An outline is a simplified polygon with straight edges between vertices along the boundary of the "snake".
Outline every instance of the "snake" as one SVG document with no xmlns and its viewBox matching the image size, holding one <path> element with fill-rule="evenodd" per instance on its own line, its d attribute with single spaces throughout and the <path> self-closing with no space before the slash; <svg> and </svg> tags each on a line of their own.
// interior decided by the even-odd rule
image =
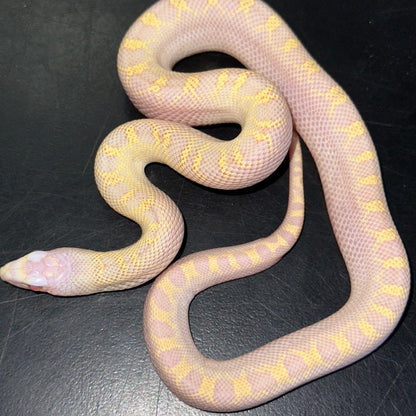
<svg viewBox="0 0 416 416">
<path fill-rule="evenodd" d="M 349 97 L 309 54 L 281 17 L 261 0 L 159 0 L 135 21 L 122 40 L 118 55 L 119 77 L 132 103 L 148 118 L 127 122 L 111 132 L 99 147 L 95 163 L 95 176 L 100 193 L 113 209 L 139 224 L 142 232 L 137 242 L 121 249 L 103 252 L 68 247 L 47 251 L 34 251 L 0 268 L 1 279 L 20 287 L 61 296 L 75 296 L 135 287 L 157 276 L 147 295 L 144 312 L 144 335 L 148 351 L 157 373 L 171 391 L 183 401 L 200 409 L 219 412 L 247 409 L 274 399 L 301 385 L 351 364 L 375 350 L 390 335 L 402 316 L 409 295 L 410 275 L 406 253 L 392 219 L 385 198 L 376 150 L 363 120 Z M 331 224 L 350 277 L 351 292 L 346 304 L 329 317 L 277 339 L 241 356 L 221 361 L 208 358 L 201 354 L 193 341 L 188 319 L 190 303 L 197 294 L 211 286 L 257 273 L 277 263 L 298 240 L 304 219 L 303 167 L 299 135 L 311 153 L 319 173 Z M 248 187 L 268 177 L 287 156 L 289 163 L 289 195 L 286 215 L 276 230 L 269 236 L 235 246 L 215 248 L 189 255 L 173 262 L 183 242 L 184 224 L 180 211 L 170 198 L 148 180 L 144 168 L 150 163 L 162 163 L 204 186 L 228 190 Z M 173 71 L 174 64 L 184 57 L 206 51 L 224 52 L 238 59 L 246 68 L 224 68 L 194 73 Z M 240 124 L 241 132 L 231 141 L 219 140 L 200 131 L 195 126 L 229 122 Z"/>
</svg>

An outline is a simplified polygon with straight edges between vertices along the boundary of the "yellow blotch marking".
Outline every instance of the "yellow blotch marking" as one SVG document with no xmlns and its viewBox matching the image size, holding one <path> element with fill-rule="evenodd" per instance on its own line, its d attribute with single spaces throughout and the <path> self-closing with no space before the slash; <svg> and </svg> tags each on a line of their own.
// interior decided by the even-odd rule
<svg viewBox="0 0 416 416">
<path fill-rule="evenodd" d="M 365 211 L 365 215 L 364 219 L 371 213 L 382 213 L 387 211 L 387 208 L 384 202 L 380 200 L 374 200 L 369 202 L 363 203 L 361 204 L 363 208 Z"/>
<path fill-rule="evenodd" d="M 145 12 L 140 18 L 140 20 L 144 25 L 153 27 L 157 29 L 159 32 L 160 28 L 165 24 L 156 16 L 156 14 L 152 12 Z"/>
<path fill-rule="evenodd" d="M 188 280 L 188 279 L 193 277 L 200 276 L 200 274 L 196 269 L 193 261 L 186 261 L 186 262 L 180 265 L 180 266 L 184 273 L 186 279 Z"/>
<path fill-rule="evenodd" d="M 288 247 L 289 245 L 287 241 L 281 236 L 278 234 L 277 233 L 276 240 L 277 241 L 270 241 L 268 240 L 263 243 L 269 248 L 269 249 L 274 250 L 278 248 L 279 247 Z"/>
<path fill-rule="evenodd" d="M 381 336 L 371 324 L 363 319 L 362 319 L 358 322 L 358 326 L 362 333 L 364 333 L 367 337 L 373 341 L 380 337 Z"/>
<path fill-rule="evenodd" d="M 234 149 L 233 152 L 233 158 L 236 164 L 243 168 L 249 168 L 252 164 L 251 162 L 247 162 L 244 160 L 244 156 L 238 149 Z"/>
<path fill-rule="evenodd" d="M 179 363 L 169 370 L 169 372 L 174 374 L 177 383 L 178 383 L 186 377 L 190 372 L 193 368 L 192 365 L 189 364 L 185 358 L 183 358 Z"/>
<path fill-rule="evenodd" d="M 338 86 L 332 87 L 326 94 L 325 92 L 325 97 L 326 99 L 331 101 L 331 106 L 329 110 L 329 114 L 333 114 L 336 106 L 341 105 L 347 102 L 348 101 L 348 97 L 347 95 L 341 87 L 337 85 Z"/>
<path fill-rule="evenodd" d="M 116 168 L 118 169 L 114 172 L 107 173 L 101 172 L 100 175 L 103 179 L 104 180 L 104 184 L 106 187 L 110 186 L 114 186 L 124 182 L 123 178 L 120 177 L 119 172 L 119 168 Z"/>
<path fill-rule="evenodd" d="M 234 402 L 238 402 L 240 399 L 250 395 L 251 393 L 251 386 L 247 379 L 247 376 L 245 372 L 242 372 L 240 376 L 235 378 L 231 377 L 230 378 L 233 383 L 234 387 L 234 391 L 236 396 L 234 400 Z"/>
<path fill-rule="evenodd" d="M 316 367 L 325 364 L 317 348 L 316 344 L 313 344 L 310 349 L 309 351 L 295 350 L 291 350 L 291 353 L 300 356 L 305 363 L 308 367 L 309 371 Z"/>
<path fill-rule="evenodd" d="M 120 267 L 120 272 L 119 270 L 118 276 L 120 276 L 124 274 L 127 268 L 126 262 L 122 256 L 118 255 L 116 255 L 116 259 L 115 257 L 116 262 Z"/>
<path fill-rule="evenodd" d="M 227 162 L 226 153 L 224 150 L 220 149 L 220 155 L 219 159 L 217 163 L 220 170 L 223 174 L 226 174 L 228 170 L 228 166 Z"/>
<path fill-rule="evenodd" d="M 178 342 L 178 341 L 175 337 L 167 338 L 160 338 L 154 335 L 152 337 L 154 341 L 157 345 L 157 352 L 159 353 L 167 351 L 174 349 L 181 349 L 182 347 Z"/>
<path fill-rule="evenodd" d="M 173 326 L 171 313 L 164 310 L 159 307 L 155 302 L 153 298 L 152 297 L 150 301 L 151 315 L 157 320 L 166 323 L 172 327 Z"/>
<path fill-rule="evenodd" d="M 145 244 L 149 246 L 156 246 L 160 240 L 160 238 L 158 238 L 158 236 L 152 238 L 148 237 L 144 240 L 143 244 Z"/>
<path fill-rule="evenodd" d="M 158 124 L 153 121 L 155 120 L 149 119 L 146 121 L 151 125 L 152 129 L 151 133 L 153 137 L 156 141 L 160 140 L 160 133 Z"/>
<path fill-rule="evenodd" d="M 338 86 L 334 86 L 326 93 L 325 94 L 325 98 L 331 101 L 331 103 L 329 113 L 333 114 L 335 110 L 335 107 L 343 104 L 348 101 L 348 97 L 342 89 L 342 88 Z"/>
<path fill-rule="evenodd" d="M 103 257 L 103 255 L 102 255 L 98 257 L 97 260 L 99 264 L 99 266 L 98 275 L 101 276 L 103 275 L 105 267 L 105 265 L 102 259 Z"/>
<path fill-rule="evenodd" d="M 219 257 L 210 255 L 209 257 L 208 255 L 209 268 L 210 272 L 216 274 L 221 272 L 221 270 L 219 267 L 217 259 Z"/>
<path fill-rule="evenodd" d="M 148 226 L 149 233 L 155 233 L 159 231 L 162 226 L 162 223 L 153 223 Z M 152 239 L 152 241 L 156 241 L 158 237 L 157 235 L 156 237 Z"/>
<path fill-rule="evenodd" d="M 293 178 L 293 181 L 294 185 L 300 188 L 302 187 L 302 178 L 301 176 L 297 176 Z"/>
<path fill-rule="evenodd" d="M 335 343 L 341 355 L 340 359 L 341 359 L 347 355 L 355 353 L 350 343 L 343 333 L 341 332 L 335 335 L 330 335 L 329 338 L 333 340 Z"/>
<path fill-rule="evenodd" d="M 318 65 L 316 61 L 312 60 L 308 60 L 302 64 L 300 68 L 301 68 L 301 70 L 305 71 L 309 82 L 310 82 L 310 79 L 308 78 L 312 77 L 310 76 L 321 71 L 322 70 L 320 66 Z"/>
<path fill-rule="evenodd" d="M 246 71 L 241 73 L 237 76 L 237 77 L 231 90 L 233 94 L 236 94 L 239 90 L 245 83 L 247 79 L 252 73 L 248 71 Z"/>
<path fill-rule="evenodd" d="M 250 133 L 257 142 L 261 142 L 266 141 L 271 152 L 273 151 L 273 147 L 272 145 L 273 139 L 271 135 L 272 134 L 264 133 L 263 131 L 255 129 L 254 129 L 246 131 L 248 136 Z"/>
<path fill-rule="evenodd" d="M 160 287 L 163 291 L 168 297 L 172 305 L 176 303 L 175 296 L 175 294 L 181 291 L 181 289 L 176 286 L 167 278 L 165 278 L 162 282 Z"/>
<path fill-rule="evenodd" d="M 294 153 L 294 161 L 299 164 L 301 164 L 302 160 L 302 156 L 301 151 Z M 302 172 L 302 167 L 300 166 L 298 166 L 294 168 L 297 171 Z"/>
<path fill-rule="evenodd" d="M 183 166 L 187 163 L 187 160 L 191 151 L 192 151 L 193 147 L 191 144 L 189 144 L 181 151 L 180 165 Z"/>
<path fill-rule="evenodd" d="M 385 317 L 391 321 L 391 322 L 395 322 L 396 318 L 397 318 L 395 313 L 390 309 L 389 308 L 378 304 L 372 303 L 371 306 L 371 310 L 375 311 L 379 314 Z"/>
<path fill-rule="evenodd" d="M 223 70 L 225 71 L 221 71 L 217 79 L 216 86 L 211 95 L 212 96 L 214 96 L 218 94 L 222 89 L 226 83 L 229 77 L 229 70 Z"/>
<path fill-rule="evenodd" d="M 106 144 L 101 149 L 107 156 L 112 157 L 117 157 L 120 155 L 121 151 L 121 149 L 116 147 L 108 146 L 110 145 Z"/>
<path fill-rule="evenodd" d="M 211 7 L 215 7 L 221 10 L 221 11 L 224 16 L 225 12 L 225 11 L 219 2 L 219 0 L 207 0 L 207 4 L 204 9 L 203 12 L 204 15 Z"/>
<path fill-rule="evenodd" d="M 293 195 L 293 200 L 294 202 L 304 204 L 304 199 L 302 195 L 295 189 L 294 189 L 291 195 L 292 197 Z"/>
<path fill-rule="evenodd" d="M 400 286 L 396 285 L 383 285 L 381 289 L 378 291 L 381 293 L 388 294 L 396 297 L 405 298 L 407 297 L 408 290 Z"/>
<path fill-rule="evenodd" d="M 348 147 L 352 139 L 359 137 L 366 132 L 366 128 L 363 122 L 361 121 L 355 121 L 345 128 L 341 128 L 340 131 L 347 133 L 348 138 L 346 143 L 346 147 Z"/>
<path fill-rule="evenodd" d="M 352 160 L 357 163 L 359 163 L 374 160 L 376 160 L 376 156 L 374 152 L 369 150 L 363 152 Z"/>
<path fill-rule="evenodd" d="M 231 266 L 233 270 L 237 270 L 241 268 L 240 267 L 234 255 L 231 254 L 227 256 L 227 260 L 228 259 Z"/>
<path fill-rule="evenodd" d="M 178 10 L 177 19 L 179 19 L 184 11 L 187 11 L 193 14 L 197 14 L 187 5 L 186 0 L 170 0 L 170 4 Z"/>
<path fill-rule="evenodd" d="M 172 138 L 171 139 L 172 130 L 170 129 L 168 130 L 166 130 L 161 137 L 162 137 L 162 142 L 164 146 L 165 150 L 170 145 Z"/>
<path fill-rule="evenodd" d="M 203 152 L 207 150 L 212 146 L 211 143 L 207 143 L 198 150 L 194 159 L 192 167 L 193 171 L 198 175 L 196 176 L 201 176 L 198 174 L 198 170 L 203 159 L 202 154 Z"/>
<path fill-rule="evenodd" d="M 125 73 L 130 77 L 136 75 L 141 75 L 145 70 L 149 69 L 149 66 L 147 60 L 146 62 L 142 62 L 138 64 L 127 67 L 118 67 L 119 70 Z"/>
<path fill-rule="evenodd" d="M 215 404 L 214 395 L 214 390 L 217 379 L 216 377 L 212 377 L 206 376 L 204 374 L 199 390 L 199 395 L 201 395 L 205 397 L 207 397 L 210 402 Z"/>
<path fill-rule="evenodd" d="M 133 189 L 128 192 L 124 194 L 123 195 L 119 200 L 121 203 L 126 204 L 131 201 L 134 200 L 135 194 L 135 190 Z"/>
<path fill-rule="evenodd" d="M 279 95 L 275 93 L 275 88 L 273 85 L 269 85 L 269 86 L 258 92 L 254 97 L 255 102 L 257 105 L 260 104 L 266 104 L 272 100 L 275 99 L 280 99 Z"/>
<path fill-rule="evenodd" d="M 253 265 L 256 265 L 262 262 L 263 261 L 259 254 L 255 248 L 253 248 L 245 251 L 246 253 L 249 257 L 252 262 Z"/>
<path fill-rule="evenodd" d="M 299 235 L 301 228 L 300 226 L 296 225 L 289 224 L 285 224 L 283 227 L 283 229 L 291 234 L 295 237 L 296 237 Z"/>
<path fill-rule="evenodd" d="M 376 237 L 376 243 L 375 241 L 376 246 L 377 246 L 385 242 L 396 240 L 398 237 L 396 230 L 393 228 L 388 228 L 390 229 L 385 229 L 381 231 L 376 231 L 370 230 L 372 234 Z"/>
<path fill-rule="evenodd" d="M 161 89 L 167 85 L 168 79 L 166 75 L 162 75 L 161 77 L 154 81 L 147 91 L 151 94 L 153 93 L 154 94 L 159 97 L 161 96 Z"/>
<path fill-rule="evenodd" d="M 285 54 L 287 54 L 292 50 L 297 48 L 301 45 L 299 41 L 295 38 L 290 38 L 292 39 L 287 40 L 283 46 L 282 48 Z"/>
<path fill-rule="evenodd" d="M 131 252 L 130 255 L 130 261 L 137 266 L 141 265 L 143 263 L 143 259 L 138 251 L 134 250 L 136 251 Z"/>
<path fill-rule="evenodd" d="M 134 144 L 141 143 L 138 137 L 137 133 L 135 129 L 132 125 L 128 125 L 124 128 L 124 132 L 127 138 L 129 144 Z"/>
<path fill-rule="evenodd" d="M 234 11 L 233 16 L 241 12 L 243 12 L 248 20 L 248 14 L 250 10 L 253 6 L 254 4 L 254 0 L 240 0 L 239 2 L 239 6 L 235 12 Z"/>
<path fill-rule="evenodd" d="M 174 103 L 176 102 L 184 96 L 189 95 L 191 96 L 198 101 L 202 100 L 201 99 L 196 90 L 200 82 L 200 79 L 196 76 L 189 76 L 187 79 L 183 88 L 183 92 L 181 93 L 175 98 Z"/>
<path fill-rule="evenodd" d="M 386 269 L 390 268 L 397 269 L 403 268 L 408 269 L 408 266 L 407 259 L 401 256 L 396 256 L 398 257 L 393 257 L 385 260 L 382 262 L 382 266 L 385 270 Z"/>
<path fill-rule="evenodd" d="M 168 148 L 171 142 L 171 133 L 175 130 L 171 128 L 165 129 L 163 129 L 163 133 L 161 135 L 160 130 L 158 124 L 149 119 L 148 122 L 151 124 L 152 128 L 152 133 L 151 133 L 157 143 L 158 142 L 162 144 L 162 146 L 163 150 L 167 156 L 171 156 L 167 153 L 167 148 Z"/>
<path fill-rule="evenodd" d="M 257 26 L 256 29 L 258 31 L 262 31 L 264 30 L 268 32 L 268 42 L 271 43 L 272 38 L 272 34 L 282 23 L 282 21 L 280 17 L 274 14 L 270 16 L 269 16 L 265 24 Z"/>
<path fill-rule="evenodd" d="M 268 372 L 276 381 L 279 384 L 289 381 L 290 381 L 291 378 L 283 363 L 283 362 L 280 361 L 275 364 L 269 365 L 263 365 L 258 371 L 262 373 L 263 372 Z"/>
<path fill-rule="evenodd" d="M 155 199 L 154 195 L 149 194 L 145 200 L 141 201 L 140 206 L 139 205 L 140 210 L 144 212 L 151 209 L 155 206 Z"/>
<path fill-rule="evenodd" d="M 281 119 L 271 120 L 263 120 L 257 121 L 259 120 L 254 119 L 254 123 L 258 126 L 262 128 L 276 128 L 282 126 L 284 123 L 283 119 L 279 118 Z"/>
<path fill-rule="evenodd" d="M 149 41 L 143 41 L 139 39 L 124 39 L 123 44 L 122 42 L 122 47 L 129 50 L 133 50 L 144 49 L 148 50 L 147 43 L 148 45 Z"/>
<path fill-rule="evenodd" d="M 375 185 L 380 183 L 380 177 L 377 175 L 368 175 L 370 176 L 363 177 L 358 179 L 358 186 L 360 187 L 368 185 Z"/>
<path fill-rule="evenodd" d="M 289 215 L 291 217 L 303 217 L 304 215 L 304 210 L 300 209 L 302 210 L 292 210 Z"/>
</svg>

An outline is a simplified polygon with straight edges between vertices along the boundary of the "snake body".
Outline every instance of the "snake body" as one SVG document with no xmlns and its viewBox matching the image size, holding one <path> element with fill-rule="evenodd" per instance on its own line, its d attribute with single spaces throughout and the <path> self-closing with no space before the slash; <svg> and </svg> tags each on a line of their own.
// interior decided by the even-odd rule
<svg viewBox="0 0 416 416">
<path fill-rule="evenodd" d="M 138 242 L 126 248 L 104 253 L 72 248 L 33 252 L 4 266 L 0 271 L 1 278 L 18 286 L 64 296 L 79 295 L 137 286 L 162 272 L 153 285 L 146 300 L 144 322 L 146 343 L 156 370 L 168 387 L 184 401 L 199 408 L 214 411 L 230 411 L 248 408 L 268 401 L 304 383 L 352 363 L 377 348 L 394 329 L 405 307 L 409 290 L 409 268 L 405 252 L 386 203 L 375 149 L 362 119 L 348 96 L 310 56 L 279 15 L 259 0 L 161 0 L 137 19 L 123 39 L 118 56 L 119 75 L 129 97 L 139 110 L 152 119 L 132 121 L 117 128 L 104 140 L 97 154 L 95 169 L 97 183 L 103 196 L 114 209 L 140 224 L 143 232 Z M 195 295 L 210 286 L 258 272 L 274 264 L 293 246 L 301 231 L 304 209 L 300 145 L 293 126 L 305 142 L 317 165 L 332 226 L 351 279 L 351 295 L 346 304 L 330 317 L 276 340 L 240 357 L 224 361 L 207 360 L 195 347 L 188 324 L 188 307 Z M 148 163 L 159 162 L 167 164 L 189 178 L 205 185 L 227 189 L 241 188 L 258 182 L 274 171 L 289 149 L 290 170 L 288 210 L 284 221 L 270 236 L 238 246 L 214 249 L 190 255 L 169 266 L 180 248 L 183 236 L 183 222 L 179 210 L 170 199 L 147 180 L 144 170 Z M 190 74 L 173 72 L 171 68 L 179 59 L 195 53 L 213 50 L 228 53 L 241 61 L 249 69 L 226 69 Z M 187 126 L 236 121 L 242 128 L 240 135 L 231 142 L 219 141 Z"/>
</svg>

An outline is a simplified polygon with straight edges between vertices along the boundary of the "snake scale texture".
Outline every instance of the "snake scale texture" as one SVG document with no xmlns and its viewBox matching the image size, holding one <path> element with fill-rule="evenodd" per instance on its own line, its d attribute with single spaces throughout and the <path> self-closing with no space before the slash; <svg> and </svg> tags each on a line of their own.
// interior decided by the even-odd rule
<svg viewBox="0 0 416 416">
<path fill-rule="evenodd" d="M 122 83 L 134 105 L 150 119 L 127 122 L 109 134 L 99 149 L 95 166 L 96 180 L 102 195 L 115 210 L 138 223 L 143 231 L 139 241 L 123 249 L 101 253 L 83 249 L 61 248 L 47 252 L 35 251 L 2 267 L 0 271 L 2 279 L 21 287 L 62 296 L 80 295 L 134 287 L 158 275 L 146 300 L 144 318 L 145 339 L 156 370 L 171 391 L 188 404 L 211 411 L 232 411 L 252 407 L 270 400 L 300 385 L 352 363 L 374 350 L 389 336 L 399 320 L 407 301 L 410 281 L 407 257 L 386 205 L 376 152 L 364 123 L 348 96 L 311 57 L 282 19 L 260 0 L 160 0 L 136 20 L 123 39 L 118 56 L 118 69 Z M 189 329 L 188 308 L 195 295 L 213 285 L 259 272 L 276 263 L 296 242 L 303 224 L 304 206 L 300 145 L 295 131 L 300 135 L 312 154 L 320 175 L 332 226 L 351 279 L 351 297 L 340 310 L 323 320 L 273 341 L 247 354 L 225 361 L 217 361 L 204 357 L 196 348 Z M 169 266 L 181 246 L 184 232 L 183 220 L 177 207 L 166 195 L 152 185 L 145 176 L 145 166 L 153 161 L 167 164 L 185 176 L 206 186 L 227 189 L 246 187 L 262 180 L 275 170 L 289 151 L 289 204 L 284 221 L 270 236 L 238 246 L 214 249 L 190 255 Z M 236 57 L 249 69 L 224 69 L 188 74 L 173 72 L 172 67 L 180 58 L 204 51 L 221 51 Z M 225 122 L 240 123 L 242 132 L 230 142 L 217 140 L 190 127 Z"/>
</svg>

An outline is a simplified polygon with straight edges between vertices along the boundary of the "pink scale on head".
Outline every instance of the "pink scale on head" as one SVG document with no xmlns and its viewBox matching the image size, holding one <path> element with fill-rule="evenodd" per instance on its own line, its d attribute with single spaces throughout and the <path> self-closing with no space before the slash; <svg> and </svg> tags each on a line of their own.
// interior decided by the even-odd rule
<svg viewBox="0 0 416 416">
<path fill-rule="evenodd" d="M 7 264 L 1 268 L 0 273 L 2 279 L 16 286 L 37 291 L 47 291 L 49 287 L 54 287 L 57 280 L 70 274 L 70 265 L 65 256 L 54 251 L 49 252 L 41 251 L 34 251 L 23 257 Z"/>
</svg>

